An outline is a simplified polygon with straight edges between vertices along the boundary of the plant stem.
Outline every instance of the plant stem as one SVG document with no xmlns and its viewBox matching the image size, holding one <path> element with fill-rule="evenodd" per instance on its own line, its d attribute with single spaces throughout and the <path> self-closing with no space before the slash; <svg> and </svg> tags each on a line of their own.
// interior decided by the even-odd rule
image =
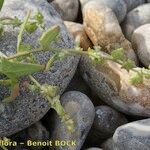
<svg viewBox="0 0 150 150">
<path fill-rule="evenodd" d="M 28 15 L 26 16 L 24 21 L 22 25 L 21 24 L 21 28 L 18 36 L 17 47 L 17 52 L 19 52 L 20 46 L 22 42 L 23 32 L 24 34 L 25 27 L 28 22 L 29 18 L 31 14 L 31 10 L 28 10 L 30 11 L 26 14 Z"/>
</svg>

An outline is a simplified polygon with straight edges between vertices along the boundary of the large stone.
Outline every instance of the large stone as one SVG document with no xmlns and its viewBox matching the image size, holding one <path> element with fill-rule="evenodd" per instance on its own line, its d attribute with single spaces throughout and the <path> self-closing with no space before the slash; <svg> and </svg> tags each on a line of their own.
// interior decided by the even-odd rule
<svg viewBox="0 0 150 150">
<path fill-rule="evenodd" d="M 147 67 L 150 65 L 150 24 L 146 24 L 136 29 L 133 34 L 132 39 L 132 44 L 134 48 L 137 52 L 137 54 L 141 62 Z"/>
<path fill-rule="evenodd" d="M 80 71 L 82 76 L 88 85 L 99 95 L 100 99 L 104 101 L 113 107 L 114 107 L 120 111 L 125 113 L 127 114 L 141 116 L 150 116 L 150 80 L 145 80 L 142 84 L 135 86 L 131 84 L 130 80 L 133 75 L 136 73 L 132 72 L 133 71 L 128 72 L 124 69 L 122 69 L 120 65 L 116 63 L 111 61 L 107 61 L 103 64 L 100 64 L 94 65 L 88 57 L 82 57 L 81 61 L 80 62 Z"/>
<path fill-rule="evenodd" d="M 112 9 L 116 16 L 119 22 L 122 22 L 124 19 L 126 15 L 127 9 L 126 2 L 125 4 L 124 0 L 80 0 L 82 5 L 82 7 L 83 9 L 85 5 L 90 1 L 95 1 L 98 5 L 102 6 L 104 5 Z"/>
<path fill-rule="evenodd" d="M 121 47 L 124 48 L 126 53 L 127 57 L 133 60 L 137 61 L 136 56 L 133 50 L 130 42 L 126 40 L 122 32 L 121 28 L 115 15 L 110 8 L 106 7 L 107 6 L 98 5 L 98 2 L 94 1 L 90 1 L 84 6 L 83 15 L 85 30 L 94 45 L 98 45 L 102 47 L 102 49 L 106 51 L 106 52 L 110 52 L 113 50 Z"/>
<path fill-rule="evenodd" d="M 54 7 L 58 12 L 62 18 L 64 20 L 71 21 L 75 21 L 77 17 L 79 8 L 79 1 L 77 0 L 53 0 L 52 3 L 52 4 Z"/>
<path fill-rule="evenodd" d="M 75 40 L 80 43 L 80 47 L 84 49 L 82 50 L 87 50 L 88 48 L 93 46 L 92 42 L 91 42 L 86 33 L 84 29 L 84 26 L 81 24 L 73 22 L 66 21 L 64 22 L 66 26 L 69 31 L 73 36 Z"/>
<path fill-rule="evenodd" d="M 46 113 L 50 109 L 48 102 L 39 95 L 35 93 L 25 90 L 21 83 L 20 88 L 20 93 L 14 102 L 1 106 L 3 108 L 3 112 L 1 113 L 0 122 L 0 137 L 6 136 L 6 137 L 19 131 L 27 127 L 41 119 Z M 28 10 L 32 10 L 32 13 L 37 13 L 38 9 L 44 16 L 46 28 L 48 28 L 53 25 L 59 25 L 61 29 L 60 41 L 55 44 L 56 47 L 61 48 L 73 48 L 73 41 L 70 37 L 62 21 L 57 14 L 57 12 L 44 0 L 36 1 L 38 0 L 28 0 L 24 1 L 16 0 L 5 0 L 4 6 L 0 14 L 0 16 L 14 17 L 15 16 L 19 17 L 20 19 L 24 19 L 25 15 L 26 15 Z M 59 95 L 65 90 L 65 89 L 73 76 L 76 69 L 78 63 L 79 57 L 75 56 L 68 56 L 64 61 L 60 62 L 58 61 L 54 63 L 54 65 L 48 72 L 35 74 L 34 76 L 41 84 L 46 83 L 52 85 L 56 85 L 60 87 Z M 0 42 L 1 51 L 10 56 L 16 52 L 17 37 L 18 33 L 18 28 L 13 29 L 13 27 L 6 27 L 4 35 L 1 39 Z M 24 36 L 23 41 L 29 43 L 35 47 L 39 44 L 37 42 L 38 38 L 41 34 L 42 30 L 38 29 L 34 34 L 30 35 L 28 34 Z M 35 56 L 38 62 L 44 64 L 48 61 L 50 56 L 53 54 L 47 51 L 46 53 L 40 53 Z M 9 90 L 5 87 L 0 86 L 0 100 L 9 95 Z"/>
<path fill-rule="evenodd" d="M 89 143 L 92 143 L 92 145 L 98 145 L 100 142 L 109 138 L 112 137 L 116 129 L 120 126 L 127 123 L 128 122 L 124 115 L 121 114 L 115 110 L 110 107 L 102 105 L 95 108 L 95 118 L 91 129 L 89 133 L 88 139 Z M 96 138 L 93 138 L 94 137 Z"/>
<path fill-rule="evenodd" d="M 55 118 L 54 124 L 56 124 L 52 133 L 52 140 L 56 140 L 63 141 L 61 140 L 71 141 L 75 141 L 77 145 L 73 146 L 67 146 L 63 147 L 59 146 L 60 147 L 55 147 L 56 150 L 80 150 L 90 129 L 92 125 L 94 118 L 95 114 L 94 107 L 92 103 L 88 97 L 80 92 L 75 91 L 71 91 L 64 94 L 61 98 L 62 105 L 63 105 L 67 113 L 70 115 L 74 122 L 75 128 L 75 132 L 73 133 L 69 133 L 64 124 L 64 122 L 63 124 L 58 116 L 53 117 Z"/>
<path fill-rule="evenodd" d="M 143 120 L 130 123 L 120 127 L 117 129 L 113 137 L 114 146 L 115 148 L 113 149 L 126 150 L 149 150 L 150 148 L 150 119 L 145 119 L 147 120 Z"/>
<path fill-rule="evenodd" d="M 145 3 L 145 0 L 123 0 L 126 2 L 127 6 L 127 10 L 129 11 L 144 3 Z"/>
<path fill-rule="evenodd" d="M 149 23 L 150 23 L 150 4 L 145 4 L 143 5 L 142 5 L 134 9 L 128 13 L 123 23 L 122 24 L 122 29 L 124 34 L 127 39 L 131 41 L 131 38 L 134 31 L 136 29 L 142 25 Z"/>
</svg>

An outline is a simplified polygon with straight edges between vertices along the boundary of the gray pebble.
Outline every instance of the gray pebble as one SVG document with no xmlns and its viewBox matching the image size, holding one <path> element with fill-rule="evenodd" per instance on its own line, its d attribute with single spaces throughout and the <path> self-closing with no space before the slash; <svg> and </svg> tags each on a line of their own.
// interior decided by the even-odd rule
<svg viewBox="0 0 150 150">
<path fill-rule="evenodd" d="M 130 123 L 122 126 L 117 129 L 113 137 L 113 138 L 115 149 L 124 150 L 149 150 L 150 148 L 150 119 L 145 119 L 147 120 L 143 120 Z"/>
<path fill-rule="evenodd" d="M 114 143 L 112 138 L 110 138 L 104 142 L 101 146 L 104 150 L 114 150 Z"/>
<path fill-rule="evenodd" d="M 127 6 L 127 10 L 129 11 L 144 3 L 145 3 L 145 0 L 123 0 L 126 2 Z"/>
<path fill-rule="evenodd" d="M 4 105 L 4 109 L 1 114 L 0 121 L 0 137 L 7 137 L 27 127 L 41 119 L 46 113 L 49 109 L 49 105 L 47 101 L 40 96 L 35 93 L 28 91 L 26 91 L 24 87 L 20 84 L 20 93 L 14 102 Z M 7 16 L 12 17 L 16 16 L 20 18 L 20 19 L 24 19 L 25 15 L 26 15 L 28 10 L 31 9 L 33 13 L 37 13 L 38 9 L 44 16 L 46 27 L 47 28 L 53 25 L 59 25 L 61 28 L 61 36 L 60 41 L 55 44 L 56 47 L 61 48 L 69 48 L 73 47 L 73 41 L 70 37 L 62 21 L 55 10 L 44 0 L 39 1 L 35 0 L 28 0 L 24 1 L 16 0 L 5 0 L 4 6 L 2 9 L 0 16 Z M 73 56 L 68 57 L 62 62 L 58 61 L 54 63 L 54 65 L 51 70 L 45 73 L 38 73 L 33 76 L 42 84 L 45 83 L 52 85 L 56 85 L 60 87 L 59 95 L 65 90 L 65 89 L 73 76 L 76 69 L 78 63 L 79 57 Z M 17 38 L 18 32 L 18 28 L 14 29 L 10 27 L 5 28 L 5 35 L 1 38 L 0 43 L 1 51 L 8 55 L 13 55 L 16 51 Z M 29 43 L 35 47 L 37 46 L 37 39 L 41 34 L 42 31 L 39 28 L 34 34 L 30 35 L 25 35 L 23 41 Z M 48 61 L 52 53 L 46 52 L 47 53 L 42 53 L 35 56 L 38 62 L 44 64 Z M 3 98 L 10 95 L 7 88 L 0 86 L 0 100 L 5 99 Z"/>
<path fill-rule="evenodd" d="M 125 36 L 130 42 L 131 40 L 131 38 L 134 31 L 136 29 L 142 25 L 149 23 L 150 23 L 150 4 L 146 4 L 139 6 L 128 13 L 123 23 L 122 24 L 122 29 Z"/>
<path fill-rule="evenodd" d="M 77 17 L 79 8 L 79 1 L 77 0 L 53 0 L 55 1 L 51 1 L 53 2 L 51 3 L 58 12 L 62 18 L 63 20 L 70 21 L 75 21 Z"/>
<path fill-rule="evenodd" d="M 93 148 L 95 147 L 86 149 L 87 150 L 103 150 L 100 148 Z"/>
<path fill-rule="evenodd" d="M 63 105 L 67 113 L 70 115 L 74 122 L 75 126 L 75 132 L 71 134 L 68 131 L 58 116 L 55 116 L 55 126 L 52 134 L 53 140 L 75 140 L 76 142 L 76 146 L 72 146 L 58 147 L 54 148 L 57 150 L 80 150 L 90 129 L 92 125 L 94 118 L 95 114 L 94 107 L 92 103 L 88 97 L 80 92 L 75 91 L 71 91 L 64 94 L 61 98 L 62 105 Z"/>
<path fill-rule="evenodd" d="M 134 31 L 132 38 L 132 43 L 133 47 L 135 50 L 136 52 L 137 50 L 137 54 L 140 60 L 144 65 L 144 66 L 148 67 L 150 64 L 150 43 L 149 45 L 150 41 L 150 24 L 146 24 L 142 26 L 141 26 Z"/>
<path fill-rule="evenodd" d="M 99 106 L 95 108 L 95 117 L 94 122 L 90 131 L 88 138 L 89 142 L 90 142 L 94 145 L 95 144 L 97 145 L 101 141 L 105 140 L 113 136 L 114 133 L 117 128 L 122 125 L 127 123 L 128 122 L 126 118 L 121 114 L 115 110 L 108 106 Z M 93 138 L 94 137 L 96 138 Z"/>
</svg>

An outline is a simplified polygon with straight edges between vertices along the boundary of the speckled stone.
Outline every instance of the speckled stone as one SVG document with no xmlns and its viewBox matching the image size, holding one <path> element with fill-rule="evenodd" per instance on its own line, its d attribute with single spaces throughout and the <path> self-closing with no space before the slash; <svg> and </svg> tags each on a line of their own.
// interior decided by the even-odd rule
<svg viewBox="0 0 150 150">
<path fill-rule="evenodd" d="M 39 95 L 35 93 L 25 90 L 21 83 L 20 94 L 14 102 L 7 104 L 3 106 L 3 111 L 0 117 L 0 137 L 7 137 L 27 127 L 41 119 L 46 113 L 49 109 L 48 102 Z M 73 41 L 70 37 L 62 21 L 55 10 L 44 0 L 36 1 L 38 0 L 28 0 L 24 1 L 16 0 L 5 0 L 4 6 L 1 12 L 0 16 L 8 16 L 12 17 L 16 16 L 23 20 L 28 10 L 31 9 L 33 13 L 39 10 L 43 13 L 45 21 L 46 29 L 53 25 L 59 25 L 61 28 L 61 36 L 60 41 L 55 44 L 56 47 L 61 48 L 69 48 L 73 47 Z M 76 69 L 78 63 L 79 57 L 75 56 L 68 56 L 64 61 L 60 62 L 59 61 L 55 62 L 53 66 L 50 71 L 43 73 L 38 73 L 33 76 L 42 84 L 45 83 L 52 85 L 56 85 L 60 87 L 59 93 L 62 93 L 65 89 L 73 76 Z M 1 38 L 0 43 L 1 51 L 8 55 L 11 55 L 15 53 L 16 49 L 18 30 L 18 28 L 14 29 L 10 27 L 5 28 L 5 35 Z M 37 46 L 37 39 L 41 34 L 42 31 L 39 28 L 34 34 L 30 35 L 24 35 L 24 42 L 27 42 L 31 44 L 35 47 Z M 46 52 L 35 55 L 36 58 L 39 63 L 46 63 L 49 58 L 52 54 L 50 52 Z M 8 94 L 8 89 L 1 86 L 0 89 L 0 100 L 9 95 Z"/>
<path fill-rule="evenodd" d="M 112 10 L 108 7 L 107 6 L 99 5 L 97 1 L 90 1 L 84 6 L 83 11 L 83 17 L 85 30 L 87 34 L 93 43 L 93 44 L 97 46 L 98 45 L 101 47 L 103 51 L 105 51 L 109 53 L 113 50 L 121 47 L 125 49 L 125 54 L 126 52 L 127 57 L 137 62 L 136 56 L 132 48 L 132 47 L 131 43 L 127 40 L 125 38 L 122 32 L 121 28 L 115 15 Z"/>
<path fill-rule="evenodd" d="M 142 25 L 149 23 L 150 23 L 150 4 L 145 4 L 140 6 L 139 6 L 128 13 L 124 21 L 121 26 L 122 26 L 122 29 L 124 34 L 127 39 L 131 41 L 132 35 L 135 29 L 136 29 Z"/>
<path fill-rule="evenodd" d="M 137 52 L 137 54 L 140 60 L 144 65 L 144 66 L 148 67 L 150 64 L 150 24 L 146 24 L 142 26 L 141 26 L 134 31 L 132 38 L 132 44 L 134 48 Z"/>
<path fill-rule="evenodd" d="M 113 138 L 115 149 L 124 150 L 149 150 L 150 148 L 150 119 L 146 119 L 144 120 L 138 121 L 127 124 L 118 128 L 115 133 L 113 137 Z"/>
<path fill-rule="evenodd" d="M 129 11 L 137 7 L 138 6 L 143 4 L 144 2 L 145 4 L 145 0 L 123 0 L 126 2 L 127 6 L 127 10 Z"/>
<path fill-rule="evenodd" d="M 94 91 L 98 94 L 99 98 L 108 104 L 112 107 L 114 107 L 118 110 L 127 114 L 141 116 L 150 116 L 150 80 L 144 80 L 144 83 L 140 86 L 135 86 L 131 84 L 130 80 L 131 78 L 134 74 L 132 71 L 128 72 L 124 69 L 122 69 L 120 65 L 114 62 L 110 61 L 106 61 L 103 65 L 101 64 L 93 65 L 93 64 L 89 58 L 85 56 L 81 58 L 80 63 L 80 71 L 83 78 L 86 82 L 91 88 Z M 101 54 L 104 55 L 104 53 Z"/>
<path fill-rule="evenodd" d="M 70 21 L 75 21 L 77 17 L 79 8 L 79 1 L 77 0 L 53 0 L 51 4 L 52 4 L 52 5 L 58 12 L 62 18 L 63 20 Z"/>
<path fill-rule="evenodd" d="M 58 116 L 55 116 L 55 123 L 54 121 L 55 126 L 52 135 L 52 140 L 71 140 L 76 141 L 76 146 L 72 146 L 58 147 L 54 148 L 57 150 L 80 150 L 90 129 L 92 125 L 94 118 L 95 114 L 94 107 L 92 103 L 88 97 L 80 92 L 75 91 L 71 91 L 64 94 L 61 98 L 62 105 L 63 105 L 67 113 L 71 116 L 74 121 L 75 125 L 75 132 L 71 134 L 68 131 L 63 124 Z"/>
<path fill-rule="evenodd" d="M 126 15 L 127 9 L 126 2 L 125 4 L 124 0 L 80 0 L 81 2 L 82 8 L 84 8 L 84 7 L 88 2 L 93 1 L 97 2 L 97 5 L 103 6 L 104 5 L 112 9 L 116 16 L 119 22 L 121 23 L 124 19 Z"/>
<path fill-rule="evenodd" d="M 102 105 L 95 108 L 95 118 L 91 129 L 88 137 L 88 141 L 92 143 L 92 145 L 98 145 L 100 142 L 101 141 L 105 140 L 113 136 L 114 133 L 117 128 L 122 125 L 127 123 L 128 122 L 124 115 L 123 115 L 115 110 L 108 106 L 106 106 Z M 96 138 L 93 138 L 94 137 Z"/>
</svg>

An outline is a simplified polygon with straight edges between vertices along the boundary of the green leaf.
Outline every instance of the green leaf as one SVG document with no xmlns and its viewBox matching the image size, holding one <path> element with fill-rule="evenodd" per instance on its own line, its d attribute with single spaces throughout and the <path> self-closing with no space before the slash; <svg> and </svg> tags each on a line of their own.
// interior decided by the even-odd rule
<svg viewBox="0 0 150 150">
<path fill-rule="evenodd" d="M 46 31 L 44 32 L 43 33 L 39 40 L 39 42 L 42 48 L 43 47 L 45 49 L 49 47 L 51 43 L 55 41 L 57 38 L 60 32 L 60 27 L 58 26 L 54 26 L 52 27 Z"/>
<path fill-rule="evenodd" d="M 38 27 L 36 23 L 37 22 L 28 22 L 25 26 L 25 30 L 29 33 L 31 34 L 32 33 L 36 31 Z"/>
<path fill-rule="evenodd" d="M 31 11 L 29 11 L 26 17 L 25 18 L 25 19 L 22 25 L 21 24 L 21 28 L 20 31 L 18 35 L 17 48 L 17 52 L 21 51 L 20 50 L 20 46 L 22 42 L 23 32 L 24 34 L 26 24 L 28 23 L 29 18 L 31 14 Z"/>
<path fill-rule="evenodd" d="M 45 67 L 42 65 L 27 63 L 23 63 L 10 61 L 6 59 L 2 58 L 4 59 L 1 59 L 0 64 L 0 73 L 5 74 L 8 78 L 12 79 L 15 78 L 13 79 L 18 79 L 18 78 L 26 75 L 30 75 L 36 72 L 43 71 Z"/>
<path fill-rule="evenodd" d="M 133 76 L 130 80 L 131 84 L 135 85 L 135 86 L 143 83 L 143 78 L 144 78 L 142 73 L 137 73 L 137 74 Z"/>
<path fill-rule="evenodd" d="M 122 68 L 126 69 L 128 71 L 136 67 L 135 63 L 134 62 L 134 61 L 128 59 L 128 60 L 123 63 Z"/>
<path fill-rule="evenodd" d="M 123 48 L 119 48 L 119 49 L 114 50 L 111 52 L 111 56 L 112 56 L 114 60 L 124 60 L 125 59 L 125 55 L 124 50 Z"/>
<path fill-rule="evenodd" d="M 34 19 L 39 23 L 37 24 L 42 24 L 43 22 L 44 17 L 43 16 L 41 12 L 39 10 L 38 12 L 34 17 Z"/>
<path fill-rule="evenodd" d="M 23 42 L 20 46 L 20 52 L 25 52 L 29 51 L 33 49 L 33 46 L 29 44 L 23 44 Z"/>
<path fill-rule="evenodd" d="M 4 0 L 0 0 L 0 11 L 2 7 L 3 6 Z"/>
<path fill-rule="evenodd" d="M 100 64 L 104 63 L 104 60 L 100 53 L 100 50 L 98 49 L 92 50 L 94 49 L 89 48 L 87 52 L 88 52 L 88 55 L 90 59 L 91 59 L 94 64 L 99 64 L 100 62 Z"/>
</svg>

